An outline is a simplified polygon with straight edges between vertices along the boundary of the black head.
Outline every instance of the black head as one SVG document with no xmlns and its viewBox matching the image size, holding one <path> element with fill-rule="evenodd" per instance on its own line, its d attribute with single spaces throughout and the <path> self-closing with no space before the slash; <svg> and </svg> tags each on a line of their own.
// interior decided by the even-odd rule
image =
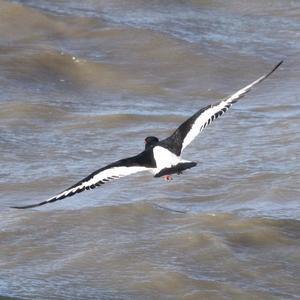
<svg viewBox="0 0 300 300">
<path fill-rule="evenodd" d="M 149 147 L 153 146 L 160 141 L 159 140 L 157 137 L 153 136 L 149 136 L 145 138 L 145 149 L 149 148 Z"/>
</svg>

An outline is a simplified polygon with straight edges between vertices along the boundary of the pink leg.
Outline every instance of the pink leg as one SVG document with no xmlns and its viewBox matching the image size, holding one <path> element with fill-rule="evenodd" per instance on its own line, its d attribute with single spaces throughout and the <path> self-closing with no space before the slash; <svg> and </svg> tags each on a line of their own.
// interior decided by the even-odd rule
<svg viewBox="0 0 300 300">
<path fill-rule="evenodd" d="M 165 175 L 163 176 L 164 180 L 169 181 L 173 180 L 172 176 L 170 175 Z"/>
</svg>

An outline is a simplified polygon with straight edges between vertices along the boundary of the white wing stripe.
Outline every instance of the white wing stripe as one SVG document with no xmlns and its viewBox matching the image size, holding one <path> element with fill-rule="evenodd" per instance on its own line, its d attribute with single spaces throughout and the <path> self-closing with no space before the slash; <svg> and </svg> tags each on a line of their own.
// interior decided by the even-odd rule
<svg viewBox="0 0 300 300">
<path fill-rule="evenodd" d="M 182 150 L 186 148 L 186 146 L 190 144 L 199 133 L 208 125 L 214 120 L 228 110 L 228 107 L 225 106 L 228 105 L 227 101 L 223 101 L 218 104 L 214 106 L 212 106 L 203 112 L 196 120 L 191 129 L 185 138 L 182 145 Z M 230 103 L 229 106 L 231 105 Z"/>
<path fill-rule="evenodd" d="M 240 98 L 246 93 L 255 85 L 265 79 L 268 75 L 263 75 L 265 76 L 262 76 L 250 84 L 243 88 L 238 91 L 226 99 L 224 101 L 228 103 L 234 103 L 234 101 L 239 99 Z"/>
<path fill-rule="evenodd" d="M 108 169 L 105 170 L 97 174 L 87 181 L 83 182 L 77 186 L 74 187 L 70 189 L 66 190 L 59 194 L 53 197 L 46 200 L 46 202 L 50 202 L 69 195 L 80 191 L 86 189 L 93 188 L 111 180 L 115 179 L 139 172 L 149 170 L 149 168 L 136 166 L 132 167 L 126 167 L 123 166 L 119 167 L 115 167 Z"/>
</svg>

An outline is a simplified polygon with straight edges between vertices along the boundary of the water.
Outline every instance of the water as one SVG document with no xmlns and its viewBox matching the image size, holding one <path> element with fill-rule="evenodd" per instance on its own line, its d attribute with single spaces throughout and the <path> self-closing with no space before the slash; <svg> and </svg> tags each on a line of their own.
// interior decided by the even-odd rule
<svg viewBox="0 0 300 300">
<path fill-rule="evenodd" d="M 0 157 L 1 223 L 0 240 L 0 296 L 23 299 L 300 299 L 300 234 L 300 157 L 299 152 L 300 98 L 299 76 L 300 42 L 300 3 L 296 1 L 190 1 L 6 1 L 0 0 Z M 184 157 L 197 161 L 199 165 L 168 183 L 145 174 L 138 174 L 35 210 L 17 211 L 8 206 L 40 202 L 78 181 L 91 172 L 115 160 L 138 153 L 144 147 L 143 140 L 148 135 L 167 136 L 183 121 L 200 107 L 215 102 L 254 80 L 269 70 L 282 58 L 285 62 L 280 69 L 237 104 L 219 120 L 210 125 L 184 153 Z M 177 213 L 160 207 L 181 211 Z"/>
</svg>

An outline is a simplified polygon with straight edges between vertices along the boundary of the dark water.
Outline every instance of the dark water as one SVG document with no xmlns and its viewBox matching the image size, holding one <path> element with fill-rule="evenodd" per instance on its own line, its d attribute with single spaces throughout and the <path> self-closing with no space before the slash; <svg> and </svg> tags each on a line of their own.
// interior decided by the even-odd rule
<svg viewBox="0 0 300 300">
<path fill-rule="evenodd" d="M 300 5 L 299 1 L 192 1 L 0 1 L 0 195 L 0 296 L 24 299 L 300 299 L 300 154 L 300 84 Z M 200 107 L 213 103 L 242 87 L 269 70 L 282 58 L 286 61 L 276 73 L 237 104 L 223 117 L 208 127 L 186 151 L 184 157 L 197 161 L 199 166 L 168 183 L 145 174 L 136 175 L 35 210 L 15 211 L 8 206 L 39 202 L 66 188 L 107 163 L 137 153 L 144 147 L 143 140 L 147 135 L 167 136 L 172 130 Z M 161 206 L 186 212 L 180 213 L 164 210 Z"/>
</svg>

